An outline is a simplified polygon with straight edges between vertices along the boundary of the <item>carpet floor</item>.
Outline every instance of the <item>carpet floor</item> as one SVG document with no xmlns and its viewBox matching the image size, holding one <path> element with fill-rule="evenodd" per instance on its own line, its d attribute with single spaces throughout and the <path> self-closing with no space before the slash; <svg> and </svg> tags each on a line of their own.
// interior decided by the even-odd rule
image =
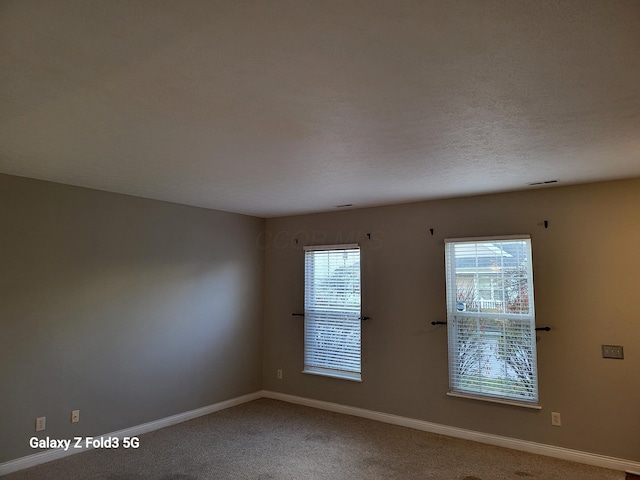
<svg viewBox="0 0 640 480">
<path fill-rule="evenodd" d="M 428 433 L 360 418 L 267 399 L 261 399 L 140 436 L 139 449 L 94 450 L 74 455 L 8 475 L 3 480 L 81 479 L 124 480 L 283 479 L 356 479 L 521 480 L 624 480 L 624 473 Z"/>
</svg>

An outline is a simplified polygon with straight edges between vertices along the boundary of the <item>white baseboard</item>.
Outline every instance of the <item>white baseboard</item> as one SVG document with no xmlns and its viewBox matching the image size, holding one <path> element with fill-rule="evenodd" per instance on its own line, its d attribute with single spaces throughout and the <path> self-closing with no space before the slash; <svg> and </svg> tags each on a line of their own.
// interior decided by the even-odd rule
<svg viewBox="0 0 640 480">
<path fill-rule="evenodd" d="M 264 396 L 264 391 L 259 391 L 186 412 L 139 425 L 114 432 L 101 435 L 94 435 L 94 438 L 107 437 L 115 437 L 119 438 L 136 436 L 183 422 L 258 399 Z M 0 476 L 1 476 L 78 453 L 93 449 L 90 447 L 86 448 L 70 449 L 66 451 L 63 449 L 52 449 L 23 457 L 0 464 Z"/>
<path fill-rule="evenodd" d="M 269 391 L 262 391 L 263 396 L 269 398 L 349 415 L 355 416 L 429 432 L 517 450 L 610 469 L 621 471 L 635 471 L 640 470 L 640 462 L 584 452 L 565 448 L 490 434 L 394 415 L 328 402 Z"/>
<path fill-rule="evenodd" d="M 620 471 L 640 471 L 640 462 L 595 454 L 501 436 L 483 433 L 375 411 L 275 392 L 263 390 L 197 409 L 103 435 L 97 435 L 93 437 L 114 437 L 118 438 L 136 436 L 186 421 L 264 397 L 339 413 L 355 416 L 429 432 L 517 450 Z M 0 476 L 48 462 L 91 449 L 53 449 L 23 457 L 0 464 Z"/>
</svg>

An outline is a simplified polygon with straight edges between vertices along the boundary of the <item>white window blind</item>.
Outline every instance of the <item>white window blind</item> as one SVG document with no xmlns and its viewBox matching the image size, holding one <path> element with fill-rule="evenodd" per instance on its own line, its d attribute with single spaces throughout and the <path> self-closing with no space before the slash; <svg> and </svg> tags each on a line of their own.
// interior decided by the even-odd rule
<svg viewBox="0 0 640 480">
<path fill-rule="evenodd" d="M 340 245 L 336 246 L 305 247 L 305 327 L 304 372 L 355 380 L 361 380 L 361 319 L 360 258 L 360 248 L 356 245 Z"/>
<path fill-rule="evenodd" d="M 445 240 L 446 282 L 447 296 L 450 393 L 505 401 L 536 405 L 538 401 L 533 280 L 530 239 L 526 236 L 484 239 L 467 239 Z"/>
</svg>

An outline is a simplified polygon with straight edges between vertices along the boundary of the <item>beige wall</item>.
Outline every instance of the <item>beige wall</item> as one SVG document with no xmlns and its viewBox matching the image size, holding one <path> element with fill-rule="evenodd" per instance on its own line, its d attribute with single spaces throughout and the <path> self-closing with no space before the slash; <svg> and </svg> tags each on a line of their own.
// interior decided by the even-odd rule
<svg viewBox="0 0 640 480">
<path fill-rule="evenodd" d="M 640 270 L 640 179 L 266 220 L 38 181 L 0 175 L 0 462 L 34 453 L 27 445 L 37 416 L 47 415 L 47 430 L 40 435 L 55 438 L 101 434 L 171 415 L 265 388 L 454 426 L 640 461 L 637 433 L 640 429 L 640 310 L 638 274 Z M 538 347 L 541 411 L 448 397 L 446 329 L 429 324 L 445 318 L 443 239 L 449 237 L 517 234 L 532 234 L 537 322 L 554 330 L 539 334 Z M 364 314 L 373 318 L 363 326 L 363 383 L 357 383 L 302 374 L 303 322 L 289 313 L 303 310 L 303 244 L 361 243 Z M 600 344 L 623 344 L 625 361 L 601 359 Z M 562 413 L 563 427 L 550 426 L 550 411 Z M 70 410 L 81 409 L 81 423 L 72 425 L 69 421 Z M 276 380 L 276 369 L 284 370 L 284 380 Z"/>
<path fill-rule="evenodd" d="M 264 254 L 255 244 L 265 224 L 262 219 L 20 178 L 0 175 L 0 462 L 35 453 L 29 446 L 36 417 L 47 416 L 47 429 L 37 435 L 59 439 L 108 433 L 260 390 L 262 385 L 262 296 Z M 80 408 L 80 423 L 70 424 L 70 413 Z"/>
<path fill-rule="evenodd" d="M 527 191 L 267 220 L 263 240 L 266 250 L 264 387 L 270 390 L 344 404 L 484 432 L 639 461 L 640 398 L 640 179 L 625 181 Z M 445 319 L 444 238 L 516 234 L 532 234 L 537 325 L 553 327 L 551 332 L 539 332 L 538 357 L 541 411 L 445 396 L 448 386 L 446 327 L 431 326 L 431 321 Z M 303 320 L 289 315 L 303 308 L 303 245 L 345 243 L 355 241 L 362 245 L 363 312 L 372 319 L 363 324 L 363 383 L 303 375 Z M 622 344 L 625 348 L 625 360 L 601 359 L 600 344 Z M 551 427 L 550 411 L 561 412 L 563 427 Z M 276 369 L 284 370 L 284 379 L 276 380 Z"/>
</svg>

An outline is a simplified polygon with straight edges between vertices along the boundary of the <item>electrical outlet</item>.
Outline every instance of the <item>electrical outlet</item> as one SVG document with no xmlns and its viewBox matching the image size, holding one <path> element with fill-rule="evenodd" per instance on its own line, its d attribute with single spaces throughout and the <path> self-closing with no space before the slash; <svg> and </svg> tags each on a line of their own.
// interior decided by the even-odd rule
<svg viewBox="0 0 640 480">
<path fill-rule="evenodd" d="M 551 412 L 551 422 L 552 426 L 561 426 L 561 417 L 560 413 L 556 412 Z"/>
<path fill-rule="evenodd" d="M 73 410 L 71 414 L 71 421 L 72 423 L 76 423 L 79 422 L 79 410 Z"/>
<path fill-rule="evenodd" d="M 36 419 L 35 430 L 36 432 L 45 430 L 46 426 L 46 417 L 39 417 L 37 418 Z"/>
<path fill-rule="evenodd" d="M 282 379 L 283 377 L 283 371 L 280 369 L 278 369 L 277 372 L 277 379 Z"/>
</svg>

